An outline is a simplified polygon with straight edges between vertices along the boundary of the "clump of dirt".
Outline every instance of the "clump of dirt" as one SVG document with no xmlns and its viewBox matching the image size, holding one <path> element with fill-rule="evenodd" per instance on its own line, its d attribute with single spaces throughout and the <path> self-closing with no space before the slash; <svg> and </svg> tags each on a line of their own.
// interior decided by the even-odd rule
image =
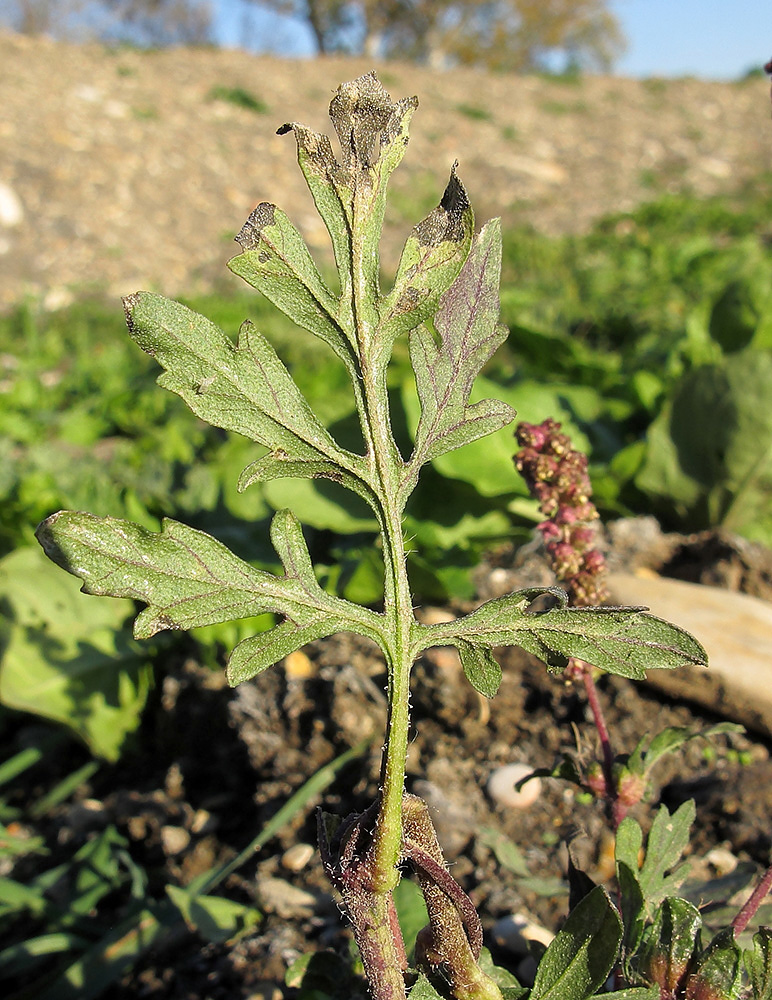
<svg viewBox="0 0 772 1000">
<path fill-rule="evenodd" d="M 361 640 L 343 634 L 314 644 L 237 689 L 228 689 L 223 677 L 190 659 L 168 665 L 134 748 L 117 766 L 101 771 L 71 804 L 59 808 L 40 825 L 48 840 L 71 849 L 110 821 L 129 839 L 131 855 L 150 873 L 149 893 L 161 893 L 167 881 L 183 884 L 242 850 L 300 785 L 336 756 L 372 732 L 372 747 L 218 890 L 235 899 L 254 902 L 265 915 L 259 927 L 232 946 L 204 944 L 192 933 L 181 933 L 160 952 L 147 954 L 111 993 L 114 1000 L 261 997 L 275 999 L 294 995 L 283 983 L 287 966 L 309 949 L 331 948 L 345 955 L 350 941 L 316 853 L 315 805 L 341 815 L 361 810 L 376 797 L 385 713 L 385 668 L 374 647 Z M 416 663 L 413 686 L 413 728 L 408 765 L 408 789 L 429 802 L 452 872 L 479 907 L 486 932 L 503 916 L 526 912 L 553 929 L 565 915 L 566 898 L 505 869 L 490 848 L 490 830 L 517 844 L 535 880 L 565 878 L 568 843 L 577 862 L 599 881 L 610 879 L 610 836 L 601 808 L 575 787 L 550 779 L 532 807 L 520 811 L 494 803 L 485 789 L 493 769 L 514 762 L 549 768 L 567 751 L 586 761 L 599 755 L 584 694 L 517 648 L 502 652 L 503 681 L 497 697 L 489 702 L 473 692 L 451 651 L 436 648 Z M 699 817 L 692 849 L 696 858 L 719 848 L 736 861 L 766 866 L 769 853 L 772 770 L 767 743 L 750 735 L 722 739 L 714 755 L 698 740 L 656 766 L 648 799 L 634 813 L 645 826 L 661 801 L 671 808 L 695 796 Z M 609 555 L 629 567 L 646 564 L 684 578 L 724 583 L 769 598 L 772 594 L 772 553 L 723 534 L 663 535 L 655 523 L 612 526 L 608 539 Z M 666 726 L 704 727 L 721 719 L 668 700 L 644 685 L 605 676 L 598 687 L 618 753 L 632 750 L 640 738 Z M 481 597 L 507 586 L 550 582 L 536 545 L 497 554 L 478 572 Z M 424 616 L 462 612 L 457 609 L 425 609 Z M 74 748 L 63 769 L 83 752 Z"/>
</svg>

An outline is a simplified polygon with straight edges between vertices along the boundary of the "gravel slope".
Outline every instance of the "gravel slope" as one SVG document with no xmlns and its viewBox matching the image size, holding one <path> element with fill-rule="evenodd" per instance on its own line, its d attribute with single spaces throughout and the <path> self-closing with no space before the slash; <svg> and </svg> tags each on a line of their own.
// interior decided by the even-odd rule
<svg viewBox="0 0 772 1000">
<path fill-rule="evenodd" d="M 115 295 L 147 286 L 172 294 L 210 288 L 215 281 L 231 281 L 222 265 L 235 249 L 231 241 L 256 201 L 276 201 L 296 220 L 314 249 L 327 253 L 327 239 L 296 167 L 292 136 L 275 136 L 276 125 L 293 119 L 327 130 L 326 108 L 337 83 L 373 68 L 362 60 L 331 58 L 305 62 L 210 49 L 147 51 L 70 45 L 0 33 L 0 309 L 32 294 L 53 307 L 86 288 Z M 687 189 L 706 194 L 740 186 L 771 163 L 772 139 L 767 81 L 759 77 L 737 84 L 593 77 L 572 83 L 463 70 L 443 73 L 397 64 L 380 66 L 381 77 L 394 98 L 417 92 L 422 103 L 414 120 L 412 147 L 396 176 L 383 257 L 391 263 L 408 228 L 436 203 L 455 158 L 480 220 L 502 214 L 506 225 L 527 221 L 548 232 L 582 230 L 601 213 L 627 209 L 666 190 Z M 214 88 L 244 88 L 266 104 L 262 114 L 211 96 Z"/>
</svg>

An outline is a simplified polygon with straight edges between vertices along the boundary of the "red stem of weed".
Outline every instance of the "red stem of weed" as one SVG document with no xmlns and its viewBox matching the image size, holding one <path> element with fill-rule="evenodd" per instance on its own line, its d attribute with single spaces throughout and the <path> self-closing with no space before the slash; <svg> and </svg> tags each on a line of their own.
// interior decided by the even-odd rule
<svg viewBox="0 0 772 1000">
<path fill-rule="evenodd" d="M 627 807 L 619 801 L 613 771 L 614 755 L 608 729 L 592 673 L 592 667 L 588 664 L 583 664 L 582 675 L 587 696 L 600 742 L 603 756 L 602 766 L 606 787 L 606 794 L 610 809 L 614 829 L 616 830 L 627 812 Z"/>
<path fill-rule="evenodd" d="M 746 902 L 732 922 L 732 927 L 735 939 L 743 932 L 757 911 L 762 902 L 772 887 L 772 865 L 770 865 Z"/>
</svg>

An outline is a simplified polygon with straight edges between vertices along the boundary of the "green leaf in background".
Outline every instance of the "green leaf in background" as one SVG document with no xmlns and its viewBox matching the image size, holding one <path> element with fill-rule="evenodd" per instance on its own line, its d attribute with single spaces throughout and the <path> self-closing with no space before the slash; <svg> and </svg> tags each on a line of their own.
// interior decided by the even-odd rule
<svg viewBox="0 0 772 1000">
<path fill-rule="evenodd" d="M 364 531 L 377 532 L 378 524 L 371 510 L 360 500 L 349 492 L 343 492 L 337 484 L 320 481 L 310 481 L 306 479 L 289 479 L 284 478 L 265 483 L 262 494 L 274 510 L 288 508 L 305 524 L 316 529 L 332 531 L 338 534 L 350 534 Z"/>
<path fill-rule="evenodd" d="M 0 665 L 0 699 L 7 707 L 36 714 L 66 725 L 85 741 L 94 754 L 111 761 L 117 759 L 127 736 L 137 728 L 153 677 L 146 652 L 122 626 L 133 610 L 131 601 L 93 601 L 80 594 L 77 582 L 59 571 L 36 549 L 20 549 L 0 560 L 0 597 L 7 610 L 3 629 Z"/>
<path fill-rule="evenodd" d="M 453 284 L 442 296 L 434 322 L 440 337 L 439 345 L 427 326 L 418 327 L 410 336 L 410 351 L 421 409 L 408 481 L 414 482 L 422 465 L 436 457 L 500 429 L 514 419 L 515 413 L 508 404 L 490 399 L 469 405 L 470 396 L 475 379 L 483 366 L 506 338 L 506 329 L 498 324 L 498 286 L 501 263 L 501 240 L 499 223 L 495 221 L 487 224 L 476 239 L 464 266 Z"/>
<path fill-rule="evenodd" d="M 540 593 L 556 594 L 565 603 L 565 596 L 561 591 L 546 589 L 520 591 L 488 602 L 479 609 L 452 622 L 429 626 L 418 626 L 414 629 L 415 645 L 419 651 L 434 645 L 457 645 L 462 656 L 466 655 L 472 677 L 480 678 L 486 693 L 493 688 L 494 678 L 485 651 L 497 646 L 516 645 L 537 656 L 553 669 L 563 669 L 569 657 L 578 657 L 607 672 L 636 679 L 644 678 L 647 669 L 671 669 L 688 664 L 707 666 L 707 656 L 701 645 L 689 634 L 676 626 L 636 609 L 561 607 L 542 612 L 529 612 L 528 607 Z"/>
<path fill-rule="evenodd" d="M 502 386 L 486 376 L 478 376 L 468 398 L 473 406 L 487 399 L 496 398 L 510 406 L 519 419 L 537 423 L 550 416 L 559 421 L 579 450 L 591 451 L 590 441 L 575 420 L 575 412 L 581 409 L 584 418 L 591 421 L 598 415 L 601 398 L 597 390 L 583 386 L 555 386 L 548 383 L 525 380 L 510 386 Z M 439 455 L 433 459 L 433 467 L 449 480 L 459 480 L 471 484 L 483 497 L 498 497 L 510 494 L 529 495 L 522 479 L 514 471 L 512 457 L 516 447 L 511 429 L 506 425 L 498 431 L 468 443 L 458 450 Z M 407 380 L 402 383 L 402 400 L 412 428 L 417 427 L 420 417 L 420 402 L 414 384 Z"/>
<path fill-rule="evenodd" d="M 698 368 L 686 374 L 648 431 L 646 460 L 636 479 L 637 486 L 649 495 L 667 500 L 674 498 L 681 518 L 690 518 L 692 527 L 720 525 L 767 544 L 772 543 L 772 438 L 772 351 L 746 350 L 731 355 L 718 364 Z"/>
<path fill-rule="evenodd" d="M 739 278 L 729 282 L 716 300 L 711 311 L 709 323 L 709 332 L 712 339 L 719 344 L 724 352 L 731 353 L 746 348 L 752 341 L 763 315 L 763 309 L 758 300 L 756 284 L 746 279 Z"/>
<path fill-rule="evenodd" d="M 710 740 L 713 736 L 745 732 L 744 726 L 732 723 L 720 723 L 701 729 L 691 729 L 687 727 L 667 727 L 659 732 L 650 740 L 648 734 L 641 739 L 628 760 L 627 767 L 635 773 L 644 775 L 664 756 L 673 752 L 692 740 L 700 738 Z"/>
<path fill-rule="evenodd" d="M 233 942 L 256 926 L 261 918 L 259 911 L 253 907 L 223 897 L 198 894 L 173 885 L 166 885 L 166 893 L 180 912 L 187 925 L 209 943 Z"/>
<path fill-rule="evenodd" d="M 423 895 L 418 885 L 409 878 L 403 877 L 393 891 L 393 896 L 407 955 L 410 961 L 413 954 L 418 933 L 429 921 Z"/>
<path fill-rule="evenodd" d="M 617 912 L 603 887 L 597 886 L 572 910 L 566 922 L 547 949 L 540 962 L 529 1000 L 588 1000 L 605 981 L 616 960 L 618 949 L 622 936 L 622 926 Z"/>
<path fill-rule="evenodd" d="M 502 832 L 491 827 L 484 827 L 479 832 L 476 838 L 478 842 L 490 848 L 493 852 L 498 863 L 507 870 L 520 877 L 528 877 L 530 872 L 522 852 L 513 841 Z"/>
</svg>

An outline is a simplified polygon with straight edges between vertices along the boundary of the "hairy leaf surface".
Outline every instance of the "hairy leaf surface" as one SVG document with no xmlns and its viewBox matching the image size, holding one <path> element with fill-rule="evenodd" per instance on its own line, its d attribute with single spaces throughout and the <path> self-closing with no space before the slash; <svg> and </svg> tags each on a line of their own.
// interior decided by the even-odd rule
<svg viewBox="0 0 772 1000">
<path fill-rule="evenodd" d="M 160 533 L 152 532 L 126 521 L 76 512 L 61 512 L 50 517 L 38 527 L 38 538 L 49 557 L 82 580 L 85 593 L 133 598 L 149 605 L 135 620 L 135 637 L 144 639 L 162 630 L 202 626 L 268 612 L 279 614 L 301 627 L 326 615 L 334 632 L 342 619 L 372 635 L 378 616 L 324 592 L 316 582 L 298 522 L 289 511 L 279 511 L 272 525 L 272 540 L 285 566 L 286 577 L 279 577 L 254 568 L 207 534 L 166 518 Z"/>
<path fill-rule="evenodd" d="M 414 631 L 416 648 L 422 649 L 437 645 L 460 645 L 459 640 L 480 650 L 507 645 L 519 646 L 537 656 L 555 670 L 563 669 L 570 657 L 580 658 L 607 672 L 631 678 L 644 678 L 646 669 L 663 668 L 670 669 L 687 664 L 707 665 L 707 657 L 703 648 L 693 637 L 678 627 L 638 609 L 560 607 L 541 612 L 528 611 L 529 606 L 539 593 L 566 596 L 553 588 L 546 591 L 526 590 L 490 601 L 475 611 L 453 622 L 429 626 L 418 626 Z"/>
</svg>

